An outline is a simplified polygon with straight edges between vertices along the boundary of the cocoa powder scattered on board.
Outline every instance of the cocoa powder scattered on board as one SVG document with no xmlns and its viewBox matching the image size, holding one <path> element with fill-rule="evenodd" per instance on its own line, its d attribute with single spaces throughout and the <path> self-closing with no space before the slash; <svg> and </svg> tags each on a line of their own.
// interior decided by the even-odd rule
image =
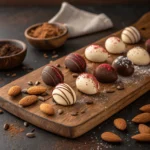
<svg viewBox="0 0 150 150">
<path fill-rule="evenodd" d="M 55 25 L 47 23 L 43 23 L 43 24 L 34 29 L 29 32 L 29 35 L 35 38 L 39 38 L 43 39 L 46 38 L 50 38 L 55 37 L 60 35 L 64 32 L 63 29 L 60 28 Z"/>
<path fill-rule="evenodd" d="M 10 124 L 8 131 L 12 136 L 14 136 L 24 131 L 25 129 L 18 126 L 13 125 L 15 124 Z"/>
</svg>

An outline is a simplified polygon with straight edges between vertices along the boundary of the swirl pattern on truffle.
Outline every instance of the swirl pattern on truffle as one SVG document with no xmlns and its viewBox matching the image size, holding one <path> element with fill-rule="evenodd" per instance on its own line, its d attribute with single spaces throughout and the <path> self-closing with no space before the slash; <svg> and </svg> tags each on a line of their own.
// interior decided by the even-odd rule
<svg viewBox="0 0 150 150">
<path fill-rule="evenodd" d="M 76 95 L 74 91 L 69 85 L 65 83 L 60 83 L 62 84 L 58 84 L 55 88 L 52 93 L 53 99 L 56 103 L 61 105 L 65 105 L 65 106 L 74 104 L 76 101 Z"/>
</svg>

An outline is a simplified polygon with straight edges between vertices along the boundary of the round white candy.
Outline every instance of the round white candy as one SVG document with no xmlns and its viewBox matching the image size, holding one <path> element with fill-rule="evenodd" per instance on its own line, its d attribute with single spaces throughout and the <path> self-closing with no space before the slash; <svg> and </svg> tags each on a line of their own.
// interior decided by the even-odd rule
<svg viewBox="0 0 150 150">
<path fill-rule="evenodd" d="M 105 43 L 105 47 L 109 53 L 115 54 L 119 54 L 125 52 L 126 50 L 125 44 L 124 44 L 120 38 L 116 37 L 111 37 L 107 39 Z"/>
<path fill-rule="evenodd" d="M 74 104 L 76 101 L 76 95 L 74 91 L 69 85 L 65 83 L 60 83 L 62 84 L 58 84 L 53 91 L 52 94 L 54 101 L 58 104 L 63 105 L 65 106 Z"/>
<path fill-rule="evenodd" d="M 150 62 L 150 57 L 147 51 L 144 49 L 140 47 L 134 47 L 136 48 L 132 48 L 132 49 L 128 51 L 127 56 L 130 61 L 131 61 L 136 65 L 148 65 Z"/>
<path fill-rule="evenodd" d="M 86 94 L 93 95 L 91 94 L 96 94 L 98 92 L 99 88 L 99 83 L 95 77 L 91 74 L 87 73 L 82 73 L 84 74 L 79 75 L 77 79 L 76 80 L 76 86 L 78 90 Z"/>
<path fill-rule="evenodd" d="M 106 50 L 102 47 L 98 45 L 92 45 L 88 46 L 85 50 L 85 57 L 89 60 L 93 62 L 103 62 L 107 60 L 108 58 L 108 54 Z"/>
<path fill-rule="evenodd" d="M 140 41 L 141 37 L 139 32 L 135 27 L 131 26 L 126 28 L 125 28 L 122 33 L 121 36 L 122 41 L 129 44 L 134 44 Z"/>
</svg>

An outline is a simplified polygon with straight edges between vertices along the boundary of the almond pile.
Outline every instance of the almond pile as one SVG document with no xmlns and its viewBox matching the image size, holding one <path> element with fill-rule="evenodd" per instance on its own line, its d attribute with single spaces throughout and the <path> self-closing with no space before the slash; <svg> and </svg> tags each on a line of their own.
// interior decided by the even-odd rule
<svg viewBox="0 0 150 150">
<path fill-rule="evenodd" d="M 140 114 L 139 114 L 132 119 L 132 122 L 137 123 L 139 123 L 138 130 L 139 130 L 139 134 L 134 135 L 130 138 L 136 140 L 136 141 L 145 142 L 150 142 L 150 127 L 144 124 L 145 123 L 146 123 L 150 122 L 150 104 L 148 104 L 143 106 L 139 109 L 143 112 Z M 112 132 L 105 132 L 101 134 L 101 137 L 104 141 L 109 142 L 113 142 L 111 143 L 118 142 L 122 142 L 122 140 L 119 136 Z M 126 130 L 127 126 L 127 125 L 126 121 L 122 118 L 118 118 L 114 120 L 114 125 L 117 129 L 122 130 L 120 131 Z"/>
</svg>

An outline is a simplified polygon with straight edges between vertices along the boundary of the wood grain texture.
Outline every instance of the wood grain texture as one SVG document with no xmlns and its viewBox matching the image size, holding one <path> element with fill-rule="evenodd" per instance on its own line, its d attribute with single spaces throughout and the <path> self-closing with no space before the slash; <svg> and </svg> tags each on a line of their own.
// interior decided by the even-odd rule
<svg viewBox="0 0 150 150">
<path fill-rule="evenodd" d="M 90 4 L 140 4 L 149 3 L 149 0 L 129 0 L 131 1 L 127 0 L 91 0 L 93 1 L 89 0 L 66 0 L 68 2 L 72 4 L 80 4 L 84 5 L 87 4 L 85 5 Z M 49 5 L 60 5 L 64 0 L 43 0 L 45 1 L 37 0 L 31 0 L 33 1 L 29 0 L 22 1 L 20 0 L 1 0 L 0 3 L 0 5 L 8 5 L 6 6 L 10 5 L 8 6 L 12 5 L 15 6 L 13 5 L 17 5 L 21 6 L 20 5 L 24 6 L 27 5 L 25 6 L 37 5 L 35 6 L 40 5 L 46 6 Z"/>
<path fill-rule="evenodd" d="M 62 67 L 61 69 L 65 76 L 65 82 L 69 84 L 72 88 L 73 87 L 77 95 L 77 102 L 75 105 L 67 107 L 60 106 L 53 103 L 51 98 L 47 97 L 46 103 L 50 103 L 54 105 L 55 112 L 55 116 L 48 116 L 42 113 L 39 109 L 39 107 L 42 102 L 39 102 L 31 106 L 24 108 L 19 107 L 18 102 L 24 95 L 20 95 L 14 98 L 10 98 L 7 94 L 8 89 L 13 85 L 19 85 L 23 88 L 27 88 L 28 86 L 26 82 L 31 80 L 34 82 L 37 80 L 41 81 L 43 83 L 41 85 L 45 85 L 44 84 L 41 79 L 41 73 L 43 66 L 33 72 L 18 79 L 5 86 L 0 89 L 0 106 L 16 116 L 33 124 L 48 131 L 61 135 L 66 137 L 73 138 L 77 137 L 83 134 L 99 124 L 129 104 L 135 100 L 150 89 L 150 76 L 146 76 L 143 80 L 140 80 L 138 84 L 125 85 L 125 90 L 119 91 L 114 92 L 116 93 L 109 93 L 105 94 L 99 93 L 95 95 L 90 97 L 90 98 L 94 100 L 94 104 L 90 105 L 86 105 L 83 99 L 90 96 L 82 94 L 78 92 L 75 86 L 75 78 L 71 77 L 71 73 L 69 70 Z M 145 39 L 149 38 L 150 32 L 150 12 L 142 17 L 134 26 L 140 30 L 143 38 Z M 98 64 L 88 62 L 87 60 L 88 72 L 92 72 L 91 68 L 95 68 Z M 101 84 L 101 92 L 104 88 L 107 89 L 114 84 Z M 63 64 L 65 56 L 57 60 L 53 63 Z M 105 41 L 107 37 L 94 43 L 100 44 L 103 46 Z M 71 116 L 71 111 L 78 111 L 80 115 L 76 116 Z M 57 110 L 61 108 L 64 110 L 64 114 L 60 115 L 57 114 Z M 77 51 L 77 52 L 83 55 L 85 47 Z M 113 35 L 120 36 L 121 31 L 117 31 L 119 32 L 113 34 Z M 51 93 L 53 87 L 48 87 L 48 92 Z M 127 45 L 127 49 L 131 49 L 134 45 Z M 141 41 L 138 45 L 143 47 L 144 42 Z M 87 113 L 81 114 L 80 112 L 85 109 Z M 108 61 L 109 63 L 113 60 L 111 59 Z M 111 58 L 115 58 L 113 54 Z"/>
</svg>

